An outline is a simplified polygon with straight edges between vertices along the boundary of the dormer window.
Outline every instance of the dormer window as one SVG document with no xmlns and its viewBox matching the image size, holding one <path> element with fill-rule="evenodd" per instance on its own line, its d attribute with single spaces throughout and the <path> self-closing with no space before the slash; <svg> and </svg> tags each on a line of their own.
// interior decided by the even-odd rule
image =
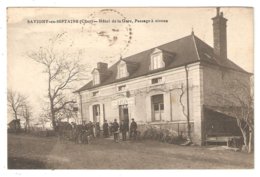
<svg viewBox="0 0 260 177">
<path fill-rule="evenodd" d="M 151 59 L 150 70 L 153 70 L 165 67 L 165 64 L 163 60 L 163 54 L 161 50 L 157 49 L 155 49 L 151 55 Z"/>
<path fill-rule="evenodd" d="M 126 75 L 126 69 L 124 65 L 120 65 L 118 69 L 118 74 L 119 78 L 125 77 Z"/>
<path fill-rule="evenodd" d="M 121 60 L 118 65 L 117 68 L 117 79 L 123 78 L 128 76 L 129 75 L 127 69 L 127 67 L 125 61 Z"/>
<path fill-rule="evenodd" d="M 94 70 L 92 74 L 93 74 L 93 85 L 97 85 L 100 84 L 100 75 L 98 71 L 99 70 Z"/>
</svg>

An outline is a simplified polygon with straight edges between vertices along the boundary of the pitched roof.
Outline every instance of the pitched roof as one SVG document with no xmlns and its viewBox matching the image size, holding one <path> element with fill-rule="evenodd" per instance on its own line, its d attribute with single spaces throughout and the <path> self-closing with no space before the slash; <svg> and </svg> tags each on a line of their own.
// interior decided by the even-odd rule
<svg viewBox="0 0 260 177">
<path fill-rule="evenodd" d="M 89 82 L 75 92 L 80 92 L 86 90 L 113 83 L 138 77 L 145 75 L 170 69 L 179 67 L 188 64 L 196 62 L 203 61 L 214 64 L 231 69 L 238 70 L 236 71 L 247 72 L 241 68 L 228 59 L 219 59 L 219 56 L 214 55 L 213 48 L 201 40 L 193 34 L 182 38 L 153 48 L 133 55 L 122 59 L 125 61 L 139 64 L 135 71 L 125 78 L 116 79 L 117 73 L 117 65 L 120 61 L 120 60 L 107 69 L 112 73 L 109 77 L 100 84 L 93 86 L 92 81 Z M 153 51 L 156 47 L 166 53 L 175 54 L 171 56 L 172 62 L 170 62 L 164 68 L 153 70 L 154 71 L 149 70 L 150 60 L 150 56 Z"/>
<path fill-rule="evenodd" d="M 230 69 L 236 70 L 242 72 L 249 73 L 237 65 L 229 59 L 225 59 L 221 58 L 218 56 L 214 54 L 214 49 L 210 46 L 200 39 L 198 37 L 194 36 L 195 46 L 197 47 L 199 56 L 201 60 L 207 62 L 224 67 Z"/>
</svg>

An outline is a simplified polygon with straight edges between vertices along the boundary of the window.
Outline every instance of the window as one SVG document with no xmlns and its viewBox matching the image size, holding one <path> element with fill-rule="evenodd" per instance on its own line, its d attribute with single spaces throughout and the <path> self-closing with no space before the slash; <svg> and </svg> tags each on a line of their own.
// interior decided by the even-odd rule
<svg viewBox="0 0 260 177">
<path fill-rule="evenodd" d="M 161 50 L 155 49 L 153 53 L 151 55 L 151 62 L 150 69 L 152 70 L 161 68 L 165 66 L 165 64 L 163 60 L 163 55 Z"/>
<path fill-rule="evenodd" d="M 164 120 L 164 101 L 163 94 L 158 94 L 160 95 L 155 95 L 151 97 L 152 111 L 152 121 L 160 121 Z"/>
<path fill-rule="evenodd" d="M 153 69 L 156 69 L 161 67 L 160 56 L 158 55 L 154 56 L 153 57 Z"/>
<path fill-rule="evenodd" d="M 159 109 L 159 104 L 154 104 L 154 111 L 158 111 Z"/>
<path fill-rule="evenodd" d="M 120 65 L 118 68 L 118 78 L 122 78 L 126 76 L 126 70 L 124 65 Z"/>
<path fill-rule="evenodd" d="M 154 84 L 161 83 L 162 81 L 162 77 L 158 77 L 160 78 L 155 78 L 151 80 L 151 83 Z"/>
<path fill-rule="evenodd" d="M 98 71 L 94 71 L 93 74 L 93 85 L 97 85 L 100 84 L 100 77 Z"/>
<path fill-rule="evenodd" d="M 160 105 L 160 110 L 163 111 L 164 109 L 164 104 L 162 102 Z"/>
<path fill-rule="evenodd" d="M 117 79 L 123 78 L 128 76 L 127 66 L 126 65 L 125 61 L 121 61 L 118 65 L 117 68 L 118 72 L 117 70 Z"/>
<path fill-rule="evenodd" d="M 92 93 L 93 96 L 97 96 L 99 92 L 100 91 L 96 91 Z"/>
<path fill-rule="evenodd" d="M 154 111 L 163 111 L 164 109 L 164 104 L 162 103 L 155 103 L 153 104 L 154 106 Z"/>
<path fill-rule="evenodd" d="M 126 85 L 122 85 L 118 87 L 118 91 L 122 91 L 126 90 Z"/>
</svg>

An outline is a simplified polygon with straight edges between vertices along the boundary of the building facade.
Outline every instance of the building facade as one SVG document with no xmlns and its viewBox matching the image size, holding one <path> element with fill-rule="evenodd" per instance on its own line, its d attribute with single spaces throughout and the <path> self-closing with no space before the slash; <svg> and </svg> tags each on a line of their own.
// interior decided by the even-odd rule
<svg viewBox="0 0 260 177">
<path fill-rule="evenodd" d="M 153 48 L 125 58 L 120 58 L 120 60 L 108 68 L 107 64 L 101 62 L 97 63 L 97 67 L 91 71 L 94 79 L 75 92 L 79 94 L 79 106 L 82 121 L 87 121 L 100 122 L 102 125 L 105 119 L 111 122 L 115 119 L 128 121 L 133 118 L 140 124 L 154 124 L 162 126 L 167 126 L 183 134 L 187 133 L 187 124 L 190 124 L 193 142 L 199 144 L 203 144 L 207 132 L 206 121 L 210 115 L 204 113 L 213 106 L 219 106 L 222 104 L 214 99 L 213 93 L 220 93 L 224 90 L 223 83 L 236 79 L 242 80 L 249 83 L 250 74 L 245 71 L 227 58 L 226 24 L 227 20 L 223 16 L 217 8 L 217 13 L 213 19 L 214 48 L 211 47 L 197 37 L 193 32 L 189 35 L 180 39 Z"/>
</svg>

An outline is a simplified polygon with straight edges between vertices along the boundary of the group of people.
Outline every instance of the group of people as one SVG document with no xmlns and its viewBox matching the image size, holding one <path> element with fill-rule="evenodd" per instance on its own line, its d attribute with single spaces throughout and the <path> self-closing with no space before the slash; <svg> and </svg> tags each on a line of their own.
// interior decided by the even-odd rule
<svg viewBox="0 0 260 177">
<path fill-rule="evenodd" d="M 119 136 L 121 131 L 122 136 L 122 140 L 126 142 L 127 134 L 129 131 L 129 122 L 127 120 L 123 120 L 120 122 L 120 126 L 119 123 L 118 124 L 117 119 L 114 119 L 114 122 L 109 125 L 107 122 L 107 120 L 104 121 L 103 128 L 103 136 L 106 138 L 113 134 L 115 143 L 116 142 L 119 142 Z M 130 125 L 130 129 L 129 138 L 135 140 L 137 136 L 137 123 L 136 123 L 133 118 L 132 121 Z"/>
<path fill-rule="evenodd" d="M 92 135 L 94 137 L 100 137 L 100 133 L 101 131 L 99 122 L 93 122 L 89 121 L 89 123 L 85 124 L 87 123 L 83 123 L 83 125 L 85 128 L 85 130 L 87 130 L 91 136 Z M 75 126 L 77 125 L 73 122 L 71 123 L 73 128 Z"/>
<path fill-rule="evenodd" d="M 103 137 L 106 138 L 111 137 L 109 136 L 114 136 L 114 140 L 115 142 L 119 142 L 120 132 L 122 135 L 122 140 L 125 141 L 126 141 L 127 137 L 127 134 L 129 134 L 129 138 L 133 140 L 136 140 L 137 138 L 137 124 L 133 118 L 129 128 L 129 121 L 127 120 L 122 120 L 119 125 L 118 121 L 117 123 L 117 119 L 114 119 L 114 122 L 108 123 L 105 119 L 102 127 L 103 129 Z M 76 123 L 72 122 L 70 123 L 72 130 L 78 132 L 73 134 L 78 134 L 83 136 L 84 132 L 87 132 L 87 135 L 93 137 L 93 138 L 100 137 L 101 133 L 101 128 L 99 122 L 93 122 L 89 121 L 88 123 L 84 123 L 81 125 L 77 125 Z"/>
</svg>

